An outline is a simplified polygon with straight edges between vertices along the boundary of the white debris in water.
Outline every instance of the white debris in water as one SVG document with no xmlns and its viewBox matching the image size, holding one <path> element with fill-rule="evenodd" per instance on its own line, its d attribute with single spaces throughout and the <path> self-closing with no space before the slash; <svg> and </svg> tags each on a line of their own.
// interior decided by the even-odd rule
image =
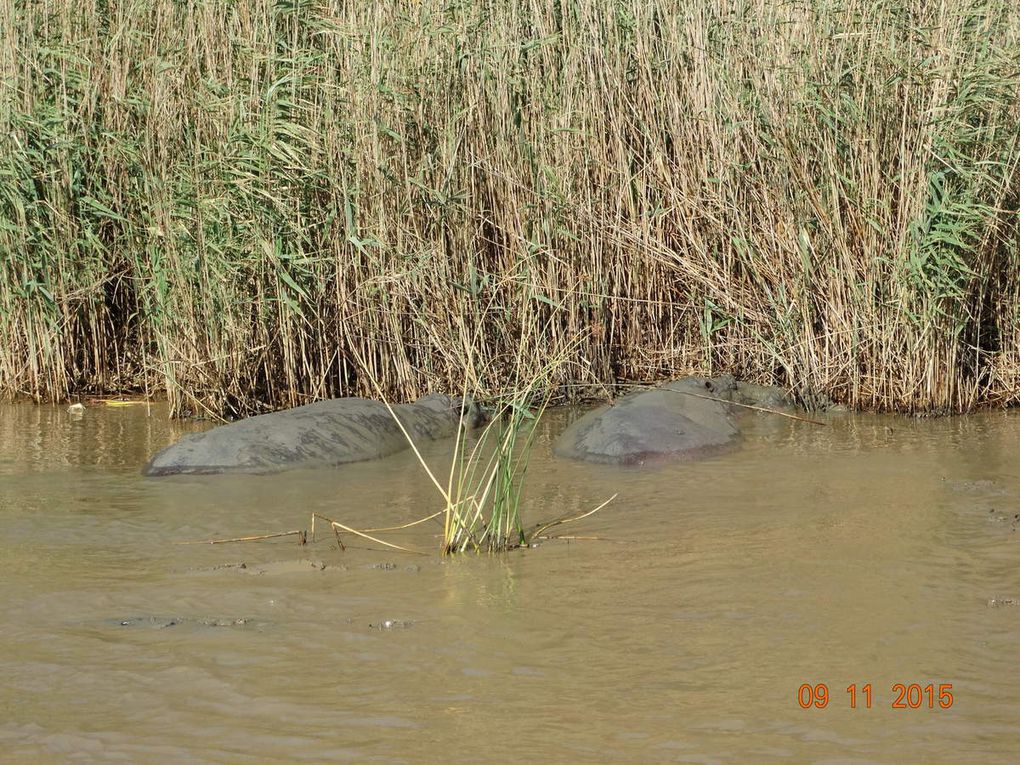
<svg viewBox="0 0 1020 765">
<path fill-rule="evenodd" d="M 991 607 L 1016 606 L 1020 605 L 1020 600 L 1013 598 L 993 598 L 988 600 L 988 606 Z"/>
<path fill-rule="evenodd" d="M 382 629 L 386 630 L 408 628 L 412 626 L 414 622 L 410 621 L 388 619 L 381 622 L 369 624 L 369 627 L 375 629 Z"/>
</svg>

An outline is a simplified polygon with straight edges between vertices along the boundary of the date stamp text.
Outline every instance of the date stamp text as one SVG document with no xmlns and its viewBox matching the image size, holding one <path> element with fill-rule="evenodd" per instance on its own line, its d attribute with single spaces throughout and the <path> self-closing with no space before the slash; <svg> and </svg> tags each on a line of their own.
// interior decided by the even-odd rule
<svg viewBox="0 0 1020 765">
<path fill-rule="evenodd" d="M 871 709 L 874 703 L 886 704 L 893 709 L 948 709 L 953 706 L 954 700 L 951 683 L 932 684 L 906 683 L 893 683 L 888 697 L 884 699 L 879 698 L 871 683 L 860 685 L 853 683 L 845 689 L 845 701 L 851 709 Z M 831 697 L 827 683 L 810 684 L 805 682 L 798 688 L 797 701 L 802 709 L 824 709 L 830 705 L 830 701 L 836 703 Z"/>
</svg>

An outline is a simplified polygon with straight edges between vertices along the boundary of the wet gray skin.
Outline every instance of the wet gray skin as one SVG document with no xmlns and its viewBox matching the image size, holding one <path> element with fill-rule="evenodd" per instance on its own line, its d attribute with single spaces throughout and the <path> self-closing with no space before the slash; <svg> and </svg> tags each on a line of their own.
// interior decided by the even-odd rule
<svg viewBox="0 0 1020 765">
<path fill-rule="evenodd" d="M 359 398 L 345 398 L 323 401 L 279 412 L 256 416 L 183 437 L 176 443 L 157 453 L 141 472 L 148 476 L 163 476 L 175 474 L 270 473 L 293 468 L 325 467 L 385 457 L 410 447 L 407 438 L 394 418 L 394 413 L 414 442 L 446 438 L 456 433 L 462 410 L 461 400 L 438 394 L 430 394 L 411 404 L 394 405 L 392 414 L 383 402 Z M 464 408 L 465 426 L 475 427 L 485 419 L 478 406 L 469 400 Z"/>
<path fill-rule="evenodd" d="M 730 402 L 768 408 L 785 408 L 793 403 L 781 389 L 736 382 L 730 375 L 716 378 L 692 377 L 668 383 L 654 389 L 630 394 L 613 404 L 589 412 L 567 428 L 555 445 L 556 455 L 590 462 L 616 464 L 642 464 L 652 461 L 689 458 L 709 455 L 729 447 L 740 433 L 736 413 L 743 408 L 734 406 Z"/>
</svg>

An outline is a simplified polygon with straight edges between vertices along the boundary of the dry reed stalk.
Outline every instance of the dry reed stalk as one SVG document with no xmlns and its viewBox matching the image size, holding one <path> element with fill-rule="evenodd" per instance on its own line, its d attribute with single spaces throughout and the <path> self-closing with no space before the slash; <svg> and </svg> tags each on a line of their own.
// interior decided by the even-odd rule
<svg viewBox="0 0 1020 765">
<path fill-rule="evenodd" d="M 864 408 L 961 412 L 983 402 L 1010 404 L 1020 399 L 1020 255 L 1017 235 L 1020 12 L 1011 0 L 805 2 L 680 0 L 472 3 L 217 2 L 0 2 L 0 392 L 43 400 L 84 392 L 163 389 L 174 413 L 246 414 L 338 395 L 375 395 L 371 377 L 393 401 L 436 389 L 490 391 L 553 358 L 570 358 L 549 382 L 569 398 L 598 393 L 615 382 L 723 372 Z M 549 324 L 548 342 L 517 355 L 514 342 Z"/>
</svg>

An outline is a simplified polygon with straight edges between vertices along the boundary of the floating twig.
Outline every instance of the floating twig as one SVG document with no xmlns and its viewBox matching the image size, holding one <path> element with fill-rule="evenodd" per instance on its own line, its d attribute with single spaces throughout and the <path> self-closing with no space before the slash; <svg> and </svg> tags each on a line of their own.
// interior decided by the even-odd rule
<svg viewBox="0 0 1020 765">
<path fill-rule="evenodd" d="M 414 554 L 427 555 L 427 553 L 420 551 L 407 548 L 380 540 L 362 531 L 357 530 L 339 522 L 319 514 L 313 514 L 313 534 L 314 532 L 314 522 L 315 518 L 319 518 L 330 523 L 331 527 L 336 535 L 342 550 L 346 549 L 341 541 L 337 530 L 341 529 L 347 532 L 374 542 L 397 550 Z"/>
<path fill-rule="evenodd" d="M 366 532 L 375 532 L 394 531 L 401 530 L 415 526 L 436 518 L 444 514 L 447 510 L 443 509 L 430 515 L 402 525 L 380 528 L 373 528 L 362 530 Z"/>
<path fill-rule="evenodd" d="M 331 524 L 331 528 L 335 535 L 339 548 L 342 552 L 347 550 L 340 537 L 337 527 L 337 522 L 332 519 L 317 513 L 312 513 L 311 524 L 312 541 L 314 542 L 316 538 L 315 533 L 315 524 L 316 518 L 324 520 Z"/>
<path fill-rule="evenodd" d="M 574 517 L 562 518 L 549 522 L 536 529 L 528 539 L 528 543 L 539 536 L 545 531 L 552 527 L 580 520 L 590 516 L 602 509 L 615 499 L 619 495 L 615 494 L 608 499 L 590 511 Z"/>
<path fill-rule="evenodd" d="M 828 423 L 768 408 L 737 402 L 722 398 L 695 393 L 690 391 L 678 390 L 667 387 L 663 389 L 697 398 L 728 404 L 758 411 L 777 415 L 795 420 L 828 427 Z"/>
<path fill-rule="evenodd" d="M 306 530 L 295 530 L 293 531 L 283 532 L 272 534 L 223 539 L 180 541 L 174 543 L 181 545 L 217 544 L 258 541 L 288 536 L 299 535 L 299 543 L 303 545 L 307 543 Z"/>
<path fill-rule="evenodd" d="M 604 537 L 588 535 L 556 535 L 548 536 L 544 535 L 539 537 L 532 537 L 532 540 L 536 538 L 545 540 L 588 541 L 603 541 L 617 543 L 621 541 Z"/>
</svg>

